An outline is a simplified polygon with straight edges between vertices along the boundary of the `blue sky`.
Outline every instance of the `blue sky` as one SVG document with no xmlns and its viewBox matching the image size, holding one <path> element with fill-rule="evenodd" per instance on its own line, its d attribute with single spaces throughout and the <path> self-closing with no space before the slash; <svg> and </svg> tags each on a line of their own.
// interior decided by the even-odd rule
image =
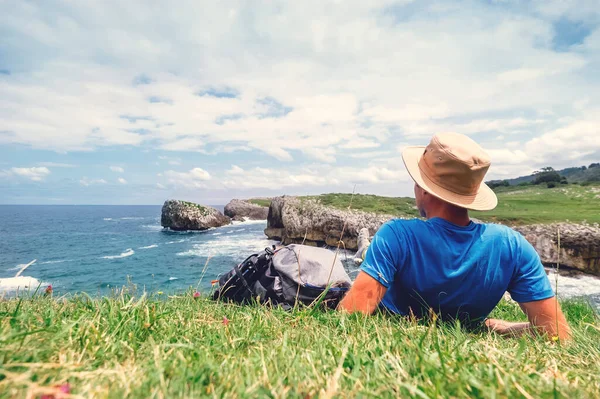
<svg viewBox="0 0 600 399">
<path fill-rule="evenodd" d="M 129 2 L 7 1 L 0 16 L 0 204 L 159 204 L 169 197 L 221 205 L 235 197 L 353 191 L 397 196 L 412 195 L 412 185 L 399 156 L 404 146 L 426 144 L 433 133 L 459 131 L 479 141 L 493 158 L 489 179 L 518 176 L 550 164 L 556 168 L 600 161 L 600 9 L 596 0 L 385 1 L 221 2 Z"/>
</svg>

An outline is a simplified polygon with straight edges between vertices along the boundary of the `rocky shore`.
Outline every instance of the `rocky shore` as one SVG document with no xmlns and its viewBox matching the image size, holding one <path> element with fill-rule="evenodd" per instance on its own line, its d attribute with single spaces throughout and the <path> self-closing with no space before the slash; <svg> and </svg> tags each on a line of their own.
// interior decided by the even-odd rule
<svg viewBox="0 0 600 399">
<path fill-rule="evenodd" d="M 324 245 L 337 246 L 341 238 L 341 247 L 351 250 L 356 250 L 358 234 L 361 228 L 368 228 L 372 236 L 384 222 L 395 216 L 385 215 L 352 210 L 346 211 L 323 206 L 316 200 L 285 196 L 272 199 L 269 209 L 265 234 L 271 239 L 279 240 L 285 245 L 293 243 L 301 243 L 319 246 Z"/>
<path fill-rule="evenodd" d="M 318 200 L 291 196 L 272 198 L 270 207 L 257 205 L 245 200 L 235 199 L 225 206 L 224 215 L 214 208 L 183 201 L 169 200 L 163 205 L 161 221 L 162 226 L 178 231 L 187 230 L 204 230 L 229 224 L 234 220 L 267 220 L 267 226 L 264 232 L 269 239 L 277 240 L 284 244 L 301 243 L 318 246 L 338 246 L 350 250 L 356 250 L 358 246 L 357 241 L 360 229 L 367 228 L 372 237 L 383 223 L 398 216 L 351 210 L 344 210 L 322 205 Z M 554 266 L 560 262 L 561 266 L 600 276 L 600 227 L 596 224 L 554 223 L 556 224 L 541 224 L 513 227 L 533 245 L 545 265 Z M 557 243 L 560 230 L 560 249 Z"/>
<path fill-rule="evenodd" d="M 558 264 L 600 276 L 600 229 L 598 225 L 562 223 L 555 224 L 520 226 L 513 228 L 524 236 L 534 247 L 545 264 L 554 265 Z M 560 236 L 560 248 L 559 245 L 559 234 Z"/>
</svg>

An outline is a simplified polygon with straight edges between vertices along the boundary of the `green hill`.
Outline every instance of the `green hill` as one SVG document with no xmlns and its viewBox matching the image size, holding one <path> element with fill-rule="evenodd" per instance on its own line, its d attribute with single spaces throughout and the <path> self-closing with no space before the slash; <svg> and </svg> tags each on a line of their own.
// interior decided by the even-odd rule
<svg viewBox="0 0 600 399">
<path fill-rule="evenodd" d="M 583 183 L 600 182 L 600 163 L 593 163 L 588 166 L 572 167 L 556 171 L 561 177 L 565 177 L 568 183 Z M 507 182 L 508 185 L 513 186 L 521 185 L 525 183 L 531 183 L 536 179 L 536 174 L 530 174 L 532 175 L 523 176 L 511 179 L 499 180 L 493 180 L 486 183 L 493 185 L 503 182 Z"/>
</svg>

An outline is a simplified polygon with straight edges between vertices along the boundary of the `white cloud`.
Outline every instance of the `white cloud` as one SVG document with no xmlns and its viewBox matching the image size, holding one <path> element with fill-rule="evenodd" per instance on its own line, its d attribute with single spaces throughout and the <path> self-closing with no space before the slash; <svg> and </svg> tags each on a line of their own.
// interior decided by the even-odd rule
<svg viewBox="0 0 600 399">
<path fill-rule="evenodd" d="M 5 175 L 14 175 L 22 177 L 29 179 L 33 181 L 41 181 L 52 172 L 46 167 L 34 167 L 26 168 L 14 167 L 9 170 L 4 172 Z"/>
<path fill-rule="evenodd" d="M 77 167 L 77 165 L 68 163 L 47 162 L 39 162 L 38 165 L 41 166 L 47 167 L 62 168 L 73 168 Z"/>
<path fill-rule="evenodd" d="M 122 167 L 116 166 L 110 166 L 110 170 L 114 172 L 120 173 L 124 173 L 124 169 Z"/>
<path fill-rule="evenodd" d="M 117 182 L 118 181 L 121 184 L 126 185 L 128 183 L 126 179 L 122 178 L 118 178 Z"/>
<path fill-rule="evenodd" d="M 89 187 L 87 186 L 98 185 L 107 184 L 107 181 L 103 179 L 90 179 L 86 177 L 83 177 L 79 182 L 82 186 Z"/>
<path fill-rule="evenodd" d="M 409 180 L 408 174 L 403 170 L 372 166 L 366 167 L 352 167 L 332 168 L 327 165 L 317 166 L 317 167 L 294 170 L 264 168 L 258 167 L 247 170 L 236 169 L 234 173 L 230 170 L 227 176 L 221 182 L 225 188 L 262 188 L 266 189 L 281 188 L 281 189 L 299 187 L 303 188 L 310 187 L 325 187 L 328 191 L 335 187 L 347 187 L 353 184 L 382 183 L 396 183 Z"/>
<path fill-rule="evenodd" d="M 228 174 L 235 175 L 242 175 L 244 172 L 244 170 L 238 166 L 236 165 L 232 165 L 231 169 L 227 171 Z"/>
<path fill-rule="evenodd" d="M 168 170 L 163 173 L 163 175 L 167 180 L 169 184 L 179 187 L 196 188 L 206 188 L 205 182 L 211 179 L 210 173 L 201 168 L 194 168 L 187 172 L 177 172 L 172 170 Z"/>
<path fill-rule="evenodd" d="M 327 163 L 336 163 L 336 158 L 335 154 L 336 154 L 335 148 L 331 147 L 326 148 L 307 148 L 302 151 L 309 157 L 316 160 Z"/>
</svg>

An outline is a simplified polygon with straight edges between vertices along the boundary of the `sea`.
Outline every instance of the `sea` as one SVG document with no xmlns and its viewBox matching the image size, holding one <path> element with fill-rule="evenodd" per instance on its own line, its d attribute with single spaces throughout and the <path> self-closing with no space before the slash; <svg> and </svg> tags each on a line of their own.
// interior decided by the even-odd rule
<svg viewBox="0 0 600 399">
<path fill-rule="evenodd" d="M 161 206 L 112 206 L 0 205 L 0 297 L 15 293 L 17 287 L 27 283 L 30 292 L 52 286 L 55 295 L 68 295 L 84 292 L 92 296 L 108 295 L 125 286 L 143 291 L 168 295 L 181 293 L 190 288 L 209 293 L 213 281 L 249 256 L 277 243 L 264 236 L 266 221 L 245 221 L 205 231 L 173 232 L 162 228 L 160 224 Z M 547 269 L 553 286 L 557 285 L 560 297 L 584 297 L 600 311 L 600 278 L 570 271 L 557 272 Z M 340 256 L 351 277 L 355 277 L 357 270 L 352 261 L 352 255 L 344 250 Z M 19 279 L 13 279 L 18 271 L 34 260 L 33 264 L 23 271 Z M 223 211 L 223 206 L 216 205 L 217 210 Z"/>
</svg>

